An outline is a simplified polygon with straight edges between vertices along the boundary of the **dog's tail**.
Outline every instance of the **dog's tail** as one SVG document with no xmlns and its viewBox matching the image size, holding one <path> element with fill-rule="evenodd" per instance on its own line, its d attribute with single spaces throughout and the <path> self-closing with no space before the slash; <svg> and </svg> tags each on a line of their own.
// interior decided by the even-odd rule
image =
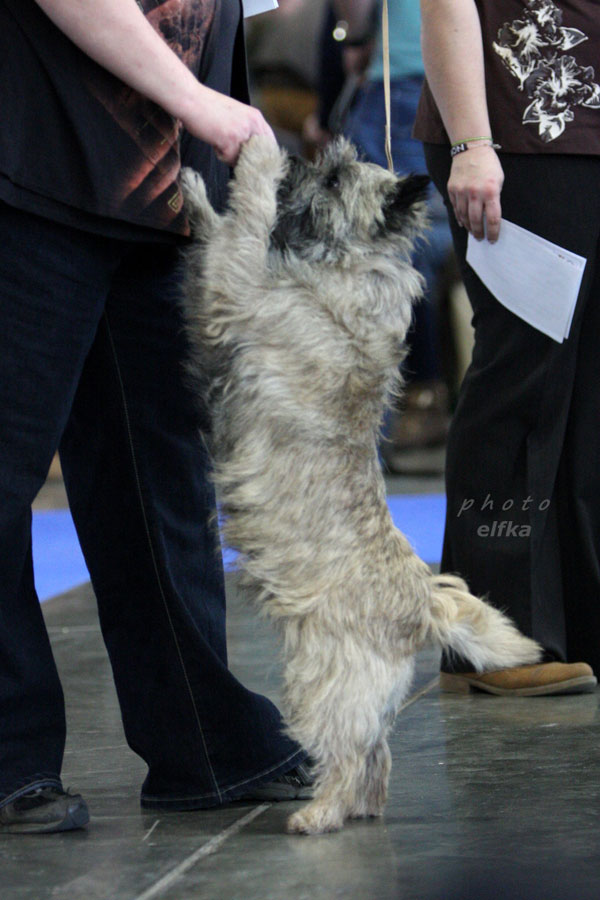
<svg viewBox="0 0 600 900">
<path fill-rule="evenodd" d="M 430 616 L 429 634 L 431 640 L 469 660 L 477 671 L 493 670 L 539 662 L 541 655 L 541 648 L 536 642 L 522 635 L 510 619 L 489 604 L 470 594 L 464 581 L 460 577 L 449 575 L 440 575 L 431 577 Z"/>
</svg>

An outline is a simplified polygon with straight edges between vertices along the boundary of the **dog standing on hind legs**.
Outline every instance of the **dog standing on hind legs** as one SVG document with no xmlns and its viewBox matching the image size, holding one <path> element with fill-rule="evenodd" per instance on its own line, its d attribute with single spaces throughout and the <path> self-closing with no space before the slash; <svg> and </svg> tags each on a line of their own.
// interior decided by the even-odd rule
<svg viewBox="0 0 600 900">
<path fill-rule="evenodd" d="M 506 616 L 470 594 L 460 577 L 433 575 L 390 520 L 377 453 L 378 431 L 387 397 L 396 387 L 412 303 L 421 293 L 421 279 L 409 262 L 412 245 L 423 226 L 425 176 L 399 178 L 377 166 L 358 161 L 354 150 L 345 140 L 333 144 L 315 166 L 289 157 L 267 138 L 255 137 L 244 147 L 234 175 L 228 211 L 219 217 L 209 204 L 201 178 L 188 170 L 184 174 L 184 193 L 196 241 L 187 258 L 186 316 L 194 354 L 189 367 L 212 414 L 211 444 L 228 545 L 238 550 L 245 585 L 282 634 L 285 667 L 283 708 L 289 733 L 315 760 L 315 798 L 288 819 L 288 831 L 309 834 L 338 830 L 346 818 L 382 815 L 391 765 L 386 735 L 411 683 L 414 653 L 428 641 L 456 651 L 480 670 L 537 662 L 540 647 L 520 634 Z"/>
</svg>

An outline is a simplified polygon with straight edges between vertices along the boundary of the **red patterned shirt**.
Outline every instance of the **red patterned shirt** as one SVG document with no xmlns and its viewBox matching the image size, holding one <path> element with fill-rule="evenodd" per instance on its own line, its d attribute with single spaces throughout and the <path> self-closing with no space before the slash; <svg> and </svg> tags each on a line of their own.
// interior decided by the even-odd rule
<svg viewBox="0 0 600 900">
<path fill-rule="evenodd" d="M 184 235 L 188 229 L 178 182 L 183 142 L 196 165 L 211 171 L 203 173 L 221 189 L 226 174 L 206 146 L 181 134 L 180 123 L 154 103 L 137 93 L 84 54 L 54 25 L 33 0 L 0 0 L 0 81 L 3 100 L 0 121 L 0 199 L 24 209 L 87 229 L 124 237 Z M 240 21 L 240 0 L 138 0 L 138 4 L 159 34 L 199 79 L 222 92 L 230 93 L 236 37 Z"/>
</svg>

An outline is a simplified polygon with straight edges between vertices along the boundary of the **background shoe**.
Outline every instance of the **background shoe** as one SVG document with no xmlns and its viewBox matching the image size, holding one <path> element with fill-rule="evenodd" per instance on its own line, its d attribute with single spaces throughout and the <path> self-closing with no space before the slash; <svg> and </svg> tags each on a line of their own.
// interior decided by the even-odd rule
<svg viewBox="0 0 600 900">
<path fill-rule="evenodd" d="M 445 692 L 458 693 L 467 693 L 474 689 L 497 695 L 516 696 L 533 696 L 584 693 L 594 692 L 597 685 L 597 680 L 590 666 L 585 663 L 571 663 L 550 662 L 534 665 L 517 667 L 484 673 L 451 673 L 441 672 L 440 677 L 440 689 Z"/>
<path fill-rule="evenodd" d="M 312 798 L 314 781 L 309 769 L 305 764 L 300 764 L 282 775 L 278 776 L 271 781 L 255 786 L 242 796 L 236 799 L 246 801 L 276 801 L 307 800 Z"/>
<path fill-rule="evenodd" d="M 11 802 L 0 808 L 0 833 L 45 833 L 60 832 L 84 827 L 89 821 L 89 814 L 87 806 L 81 795 L 65 792 L 55 787 L 42 787 L 21 795 Z"/>
<path fill-rule="evenodd" d="M 380 453 L 389 471 L 395 472 L 395 456 L 406 451 L 438 446 L 445 443 L 450 420 L 447 384 L 441 381 L 409 383 L 400 402 L 400 407 L 391 410 L 386 431 L 386 436 L 381 443 Z"/>
</svg>

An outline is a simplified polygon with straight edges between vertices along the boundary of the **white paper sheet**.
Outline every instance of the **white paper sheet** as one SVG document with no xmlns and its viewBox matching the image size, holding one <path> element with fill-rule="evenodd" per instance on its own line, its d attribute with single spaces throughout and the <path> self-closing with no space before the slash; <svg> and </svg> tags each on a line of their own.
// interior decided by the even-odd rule
<svg viewBox="0 0 600 900">
<path fill-rule="evenodd" d="M 276 9 L 278 8 L 278 4 L 277 0 L 243 0 L 243 4 L 244 18 L 248 18 L 255 15 Z"/>
<path fill-rule="evenodd" d="M 575 307 L 586 263 L 586 259 L 502 218 L 499 239 L 494 245 L 485 240 L 477 241 L 469 234 L 466 260 L 489 290 L 504 306 L 537 329 L 560 343 L 568 337 Z"/>
</svg>

